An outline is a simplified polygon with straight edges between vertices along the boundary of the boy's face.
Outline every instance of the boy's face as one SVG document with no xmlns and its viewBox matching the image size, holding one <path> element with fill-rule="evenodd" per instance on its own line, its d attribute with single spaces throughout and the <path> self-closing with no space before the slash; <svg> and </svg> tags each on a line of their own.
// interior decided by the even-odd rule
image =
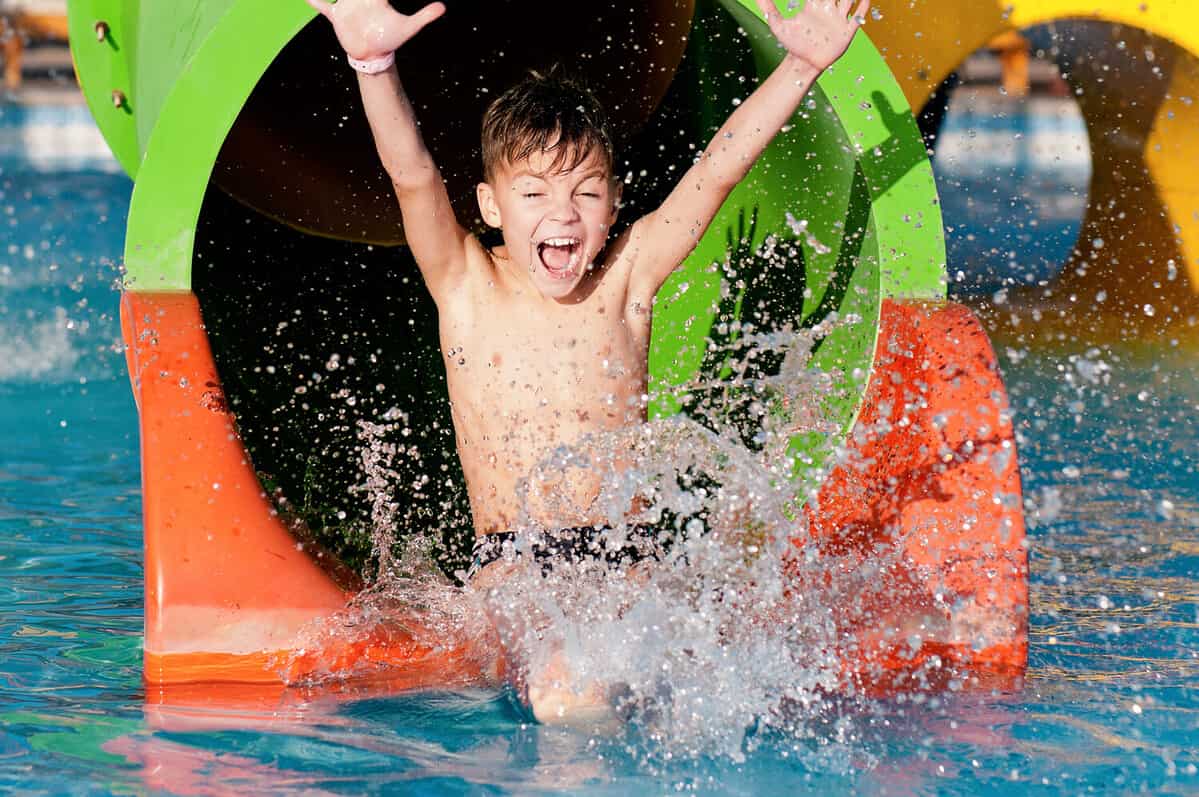
<svg viewBox="0 0 1199 797">
<path fill-rule="evenodd" d="M 525 161 L 501 164 L 491 182 L 478 185 L 477 196 L 484 220 L 491 226 L 501 229 L 509 257 L 514 265 L 528 274 L 533 285 L 544 297 L 564 300 L 575 291 L 605 245 L 610 227 L 616 218 L 619 190 L 601 153 L 593 152 L 571 171 L 550 172 L 555 153 L 537 152 Z"/>
</svg>

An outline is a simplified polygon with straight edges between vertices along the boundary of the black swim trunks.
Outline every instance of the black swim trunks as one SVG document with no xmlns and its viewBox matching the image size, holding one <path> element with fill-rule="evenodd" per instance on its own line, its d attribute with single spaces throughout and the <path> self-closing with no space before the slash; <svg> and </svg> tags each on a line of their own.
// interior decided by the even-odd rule
<svg viewBox="0 0 1199 797">
<path fill-rule="evenodd" d="M 659 560 L 656 530 L 652 526 L 636 525 L 629 527 L 627 544 L 618 548 L 609 548 L 607 536 L 612 532 L 612 527 L 604 525 L 596 527 L 587 526 L 564 529 L 555 533 L 546 533 L 538 536 L 531 546 L 533 559 L 541 565 L 543 576 L 552 572 L 554 562 L 576 563 L 587 560 L 601 561 L 610 566 L 622 566 L 649 559 Z M 472 550 L 472 562 L 466 576 L 469 581 L 484 567 L 503 557 L 505 546 L 515 543 L 516 532 L 507 531 L 488 534 L 477 539 Z"/>
</svg>

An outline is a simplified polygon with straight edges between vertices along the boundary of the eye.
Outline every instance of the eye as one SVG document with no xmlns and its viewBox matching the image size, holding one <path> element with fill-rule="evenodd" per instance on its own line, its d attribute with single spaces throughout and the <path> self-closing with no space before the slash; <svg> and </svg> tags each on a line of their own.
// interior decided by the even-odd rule
<svg viewBox="0 0 1199 797">
<path fill-rule="evenodd" d="M 594 198 L 598 199 L 600 195 L 596 192 L 580 192 L 579 195 L 585 197 L 590 198 Z"/>
<path fill-rule="evenodd" d="M 534 198 L 542 196 L 543 194 L 539 192 L 526 192 L 521 195 L 525 198 Z"/>
</svg>

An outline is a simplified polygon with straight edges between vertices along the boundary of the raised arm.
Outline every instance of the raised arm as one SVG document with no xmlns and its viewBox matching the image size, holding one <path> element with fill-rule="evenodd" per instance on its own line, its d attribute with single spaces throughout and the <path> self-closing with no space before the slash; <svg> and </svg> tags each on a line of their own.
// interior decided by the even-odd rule
<svg viewBox="0 0 1199 797">
<path fill-rule="evenodd" d="M 689 255 L 734 187 L 744 178 L 773 137 L 785 126 L 821 72 L 843 54 L 869 11 L 870 0 L 861 0 L 851 18 L 848 14 L 854 0 L 807 0 L 804 8 L 789 19 L 783 19 L 771 0 L 756 0 L 774 36 L 787 53 L 776 69 L 731 115 L 660 207 L 640 221 L 641 252 L 631 277 L 630 288 L 632 295 L 651 299 L 672 271 Z"/>
<path fill-rule="evenodd" d="M 452 286 L 465 270 L 465 242 L 468 235 L 455 218 L 443 179 L 422 138 L 412 105 L 402 87 L 392 54 L 429 23 L 441 16 L 446 8 L 439 2 L 430 4 L 411 16 L 395 12 L 386 0 L 341 0 L 335 3 L 307 0 L 311 6 L 332 22 L 339 41 L 357 71 L 362 101 L 381 162 L 391 179 L 400 206 L 406 240 L 436 302 L 444 290 Z"/>
</svg>

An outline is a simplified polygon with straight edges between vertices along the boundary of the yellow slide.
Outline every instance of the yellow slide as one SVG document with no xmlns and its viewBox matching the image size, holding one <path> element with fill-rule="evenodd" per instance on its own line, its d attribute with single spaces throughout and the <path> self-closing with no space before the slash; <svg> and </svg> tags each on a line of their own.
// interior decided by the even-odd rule
<svg viewBox="0 0 1199 797">
<path fill-rule="evenodd" d="M 1053 289 L 1055 303 L 1073 306 L 1078 314 L 1114 321 L 1113 331 L 1152 333 L 1167 330 L 1199 331 L 1199 5 L 1191 0 L 909 0 L 867 29 L 894 72 L 913 109 L 921 108 L 940 83 L 972 53 L 1006 32 L 1051 23 L 1059 25 L 1057 62 L 1070 64 L 1064 72 L 1086 121 L 1093 161 L 1090 196 L 1076 252 Z"/>
</svg>

